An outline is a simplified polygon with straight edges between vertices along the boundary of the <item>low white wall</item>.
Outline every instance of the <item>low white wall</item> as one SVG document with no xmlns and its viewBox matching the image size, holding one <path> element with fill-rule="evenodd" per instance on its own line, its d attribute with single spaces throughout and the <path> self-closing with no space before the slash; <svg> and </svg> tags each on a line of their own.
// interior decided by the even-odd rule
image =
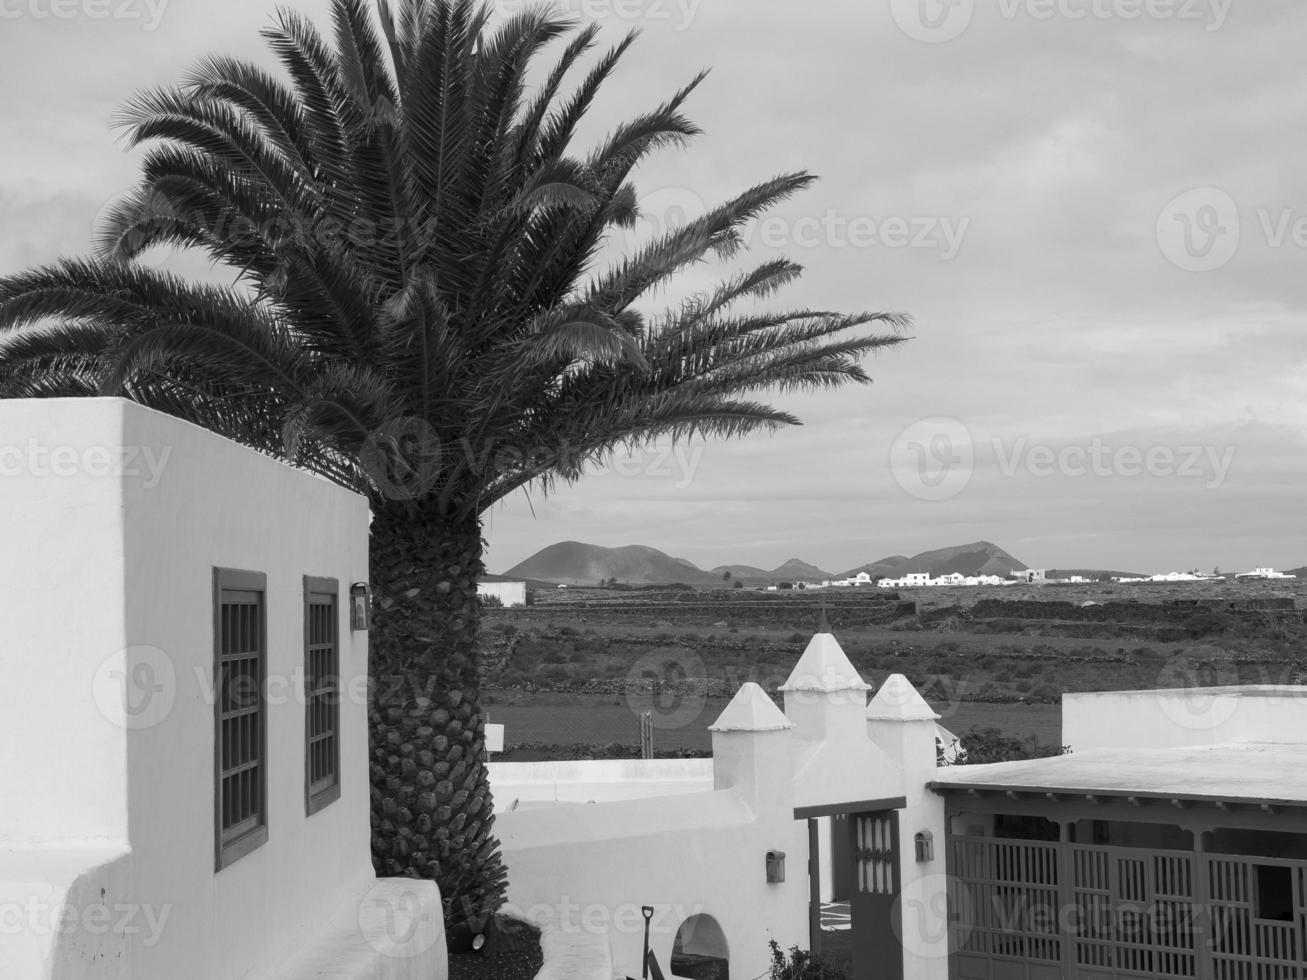
<svg viewBox="0 0 1307 980">
<path fill-rule="evenodd" d="M 1069 694 L 1063 696 L 1062 742 L 1078 752 L 1096 748 L 1158 748 L 1255 741 L 1307 744 L 1307 687 L 1271 686 L 1249 686 Z"/>
<path fill-rule="evenodd" d="M 505 608 L 521 607 L 526 605 L 526 587 L 524 582 L 478 582 L 477 589 L 479 596 L 492 596 L 498 598 Z"/>
<path fill-rule="evenodd" d="M 501 813 L 495 823 L 509 871 L 511 910 L 530 918 L 553 918 L 565 930 L 608 934 L 618 975 L 639 976 L 644 927 L 640 906 L 654 906 L 650 943 L 664 971 L 670 976 L 669 966 L 677 928 L 693 914 L 710 914 L 721 925 L 730 945 L 731 976 L 765 976 L 769 959 L 768 938 L 774 938 L 783 946 L 807 946 L 806 828 L 789 813 L 758 814 L 735 790 L 713 792 Z M 781 884 L 766 884 L 765 855 L 770 848 L 787 851 L 787 880 Z"/>
<path fill-rule="evenodd" d="M 119 905 L 107 896 L 118 896 L 128 890 L 131 870 L 130 853 L 126 845 L 69 847 L 38 845 L 0 848 L 0 977 L 30 980 L 131 980 L 129 938 L 121 923 L 140 930 L 147 942 L 166 928 L 167 920 Z"/>
<path fill-rule="evenodd" d="M 497 812 L 508 812 L 516 801 L 521 805 L 539 805 L 543 803 L 576 803 L 603 802 L 708 791 L 713 787 L 712 759 L 643 760 L 596 760 L 489 763 L 488 771 Z"/>
</svg>

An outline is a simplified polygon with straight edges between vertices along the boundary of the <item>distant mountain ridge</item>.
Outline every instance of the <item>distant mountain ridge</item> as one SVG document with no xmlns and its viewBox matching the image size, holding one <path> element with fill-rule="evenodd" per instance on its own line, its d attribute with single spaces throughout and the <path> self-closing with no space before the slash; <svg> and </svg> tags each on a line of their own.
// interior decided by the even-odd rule
<svg viewBox="0 0 1307 980">
<path fill-rule="evenodd" d="M 508 577 L 533 579 L 556 584 L 591 585 L 614 577 L 620 582 L 633 585 L 681 583 L 696 585 L 720 584 L 720 576 L 700 569 L 688 561 L 670 556 L 654 548 L 638 545 L 610 548 L 573 541 L 567 541 L 548 546 L 507 571 Z"/>
<path fill-rule="evenodd" d="M 720 585 L 737 580 L 749 585 L 793 581 L 819 582 L 829 579 L 853 576 L 864 570 L 874 577 L 899 577 L 909 572 L 927 572 L 934 576 L 955 572 L 970 575 L 988 574 L 1004 576 L 1015 570 L 1025 570 L 1027 566 L 993 543 L 983 541 L 925 552 L 912 557 L 892 556 L 854 569 L 837 576 L 794 557 L 775 569 L 768 570 L 749 565 L 720 565 L 707 570 L 648 546 L 634 545 L 612 548 L 568 540 L 546 547 L 504 573 L 509 577 L 531 579 L 555 584 L 592 585 L 614 578 L 623 584 L 638 585 L 681 583 L 692 585 Z"/>
<path fill-rule="evenodd" d="M 979 541 L 973 543 L 928 551 L 911 557 L 895 555 L 851 569 L 839 577 L 851 577 L 865 571 L 870 574 L 873 580 L 882 577 L 898 578 L 909 573 L 927 572 L 933 577 L 956 572 L 965 575 L 997 575 L 1006 577 L 1010 572 L 1026 570 L 1028 566 L 991 542 Z"/>
<path fill-rule="evenodd" d="M 739 580 L 747 584 L 751 584 L 761 581 L 773 582 L 778 580 L 799 581 L 820 581 L 831 578 L 832 574 L 813 565 L 793 557 L 772 571 L 748 565 L 721 565 L 710 570 L 720 581 L 728 571 L 732 580 Z"/>
</svg>

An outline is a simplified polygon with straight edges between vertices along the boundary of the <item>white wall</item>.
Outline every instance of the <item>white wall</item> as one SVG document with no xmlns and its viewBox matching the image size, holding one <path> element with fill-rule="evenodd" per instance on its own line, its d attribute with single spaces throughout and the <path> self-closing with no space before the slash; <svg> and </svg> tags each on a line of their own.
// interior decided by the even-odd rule
<svg viewBox="0 0 1307 980">
<path fill-rule="evenodd" d="M 505 608 L 521 607 L 526 605 L 526 589 L 525 582 L 478 582 L 477 589 L 479 596 L 492 596 L 497 597 Z"/>
<path fill-rule="evenodd" d="M 1307 743 L 1307 690 L 1301 687 L 1249 686 L 1242 687 L 1188 688 L 1165 690 L 1070 694 L 1063 695 L 1062 741 L 1077 752 L 1097 748 L 1162 748 L 1251 741 Z"/>
<path fill-rule="evenodd" d="M 129 732 L 131 841 L 136 856 L 135 891 L 140 900 L 176 904 L 163 941 L 140 956 L 137 975 L 173 978 L 186 975 L 197 959 L 222 962 L 235 977 L 261 963 L 270 946 L 290 946 L 313 934 L 351 882 L 362 892 L 371 877 L 366 703 L 367 633 L 350 631 L 346 596 L 351 582 L 368 580 L 368 507 L 365 499 L 193 426 L 126 404 L 126 444 L 172 448 L 159 486 L 148 488 L 140 481 L 125 484 L 127 646 L 161 649 L 175 666 L 177 703 L 160 725 Z M 214 719 L 211 693 L 213 662 L 213 568 L 256 570 L 267 575 L 268 675 L 271 704 L 268 715 L 268 843 L 214 875 Z M 308 818 L 304 798 L 303 579 L 306 574 L 340 581 L 341 736 L 341 799 Z M 159 774 L 168 773 L 168 792 L 160 793 Z"/>
<path fill-rule="evenodd" d="M 67 402 L 0 400 L 0 518 L 4 551 L 0 566 L 0 727 L 0 776 L 12 801 L 11 787 L 19 787 L 22 806 L 0 805 L 0 840 L 10 845 L 33 841 L 127 842 L 126 732 L 106 724 L 93 696 L 97 677 L 112 684 L 101 664 L 126 637 L 124 585 L 122 579 L 123 508 L 121 482 L 113 477 L 81 478 L 77 464 L 66 472 L 59 460 L 70 455 L 82 460 L 122 443 L 122 414 L 117 402 L 101 403 L 99 411 L 71 411 Z M 51 472 L 50 451 L 59 450 Z"/>
<path fill-rule="evenodd" d="M 366 709 L 367 635 L 349 631 L 346 596 L 351 582 L 368 580 L 368 510 L 365 499 L 191 425 L 117 399 L 0 401 L 0 517 L 11 552 L 0 566 L 4 645 L 0 665 L 0 794 L 24 803 L 0 808 L 0 889 L 28 894 L 89 896 L 111 911 L 137 910 L 127 926 L 159 925 L 125 934 L 114 925 L 116 956 L 89 956 L 77 935 L 56 940 L 85 972 L 67 975 L 162 980 L 278 976 L 277 962 L 312 947 L 328 924 L 373 913 L 364 898 L 376 882 L 370 859 Z M 216 874 L 214 813 L 213 568 L 256 570 L 267 575 L 268 694 L 268 842 Z M 341 588 L 341 798 L 309 818 L 304 814 L 303 575 L 337 578 Z M 55 450 L 66 466 L 35 463 L 28 443 Z M 131 468 L 117 475 L 102 470 L 111 459 L 127 459 Z M 18 946 L 0 935 L 3 953 Z M 429 882 L 422 901 L 436 894 Z"/>
<path fill-rule="evenodd" d="M 507 812 L 516 800 L 523 806 L 546 804 L 602 802 L 707 791 L 713 788 L 712 758 L 697 759 L 503 762 L 490 763 L 487 768 L 497 812 Z"/>
<path fill-rule="evenodd" d="M 650 944 L 667 975 L 677 929 L 690 915 L 709 914 L 720 924 L 729 944 L 732 977 L 753 977 L 767 973 L 769 937 L 786 946 L 807 946 L 807 844 L 805 824 L 793 819 L 792 785 L 778 775 L 788 771 L 791 732 L 780 733 L 714 735 L 718 790 L 688 794 L 644 796 L 652 781 L 647 778 L 634 784 L 642 797 L 610 802 L 500 812 L 495 825 L 510 874 L 509 900 L 514 912 L 562 923 L 562 928 L 608 934 L 618 974 L 639 976 L 643 937 L 642 905 L 655 907 Z M 588 785 L 599 785 L 618 771 L 608 762 L 561 763 Z M 783 884 L 766 883 L 766 851 L 778 849 L 787 853 L 787 878 Z M 644 762 L 628 770 L 637 777 L 658 765 Z M 667 771 L 699 760 L 677 760 Z"/>
</svg>

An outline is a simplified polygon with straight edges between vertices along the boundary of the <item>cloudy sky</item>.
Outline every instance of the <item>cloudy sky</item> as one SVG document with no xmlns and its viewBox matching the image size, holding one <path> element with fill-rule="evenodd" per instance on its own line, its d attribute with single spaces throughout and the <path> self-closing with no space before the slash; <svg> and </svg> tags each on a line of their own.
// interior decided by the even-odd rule
<svg viewBox="0 0 1307 980">
<path fill-rule="evenodd" d="M 704 66 L 713 70 L 688 109 L 706 133 L 686 151 L 662 155 L 636 175 L 647 213 L 636 240 L 774 173 L 807 168 L 821 183 L 749 230 L 755 261 L 785 253 L 808 268 L 776 305 L 911 313 L 913 341 L 870 362 L 873 387 L 782 400 L 806 425 L 734 444 L 692 444 L 625 459 L 554 495 L 521 495 L 486 516 L 490 569 L 501 571 L 554 540 L 649 544 L 698 563 L 775 565 L 796 556 L 836 572 L 884 556 L 988 538 L 1031 565 L 1160 571 L 1218 565 L 1226 570 L 1307 563 L 1303 494 L 1307 466 L 1307 178 L 1307 9 L 1295 0 L 608 0 L 560 0 L 576 17 L 601 21 L 610 41 L 636 26 L 644 35 L 598 105 L 588 138 L 663 98 Z M 248 0 L 0 0 L 0 269 L 8 271 L 87 249 L 97 211 L 132 181 L 136 158 L 115 142 L 110 115 L 134 90 L 173 79 L 211 50 L 267 58 L 258 34 L 272 4 Z M 703 269 L 664 298 L 706 287 L 718 270 Z M 300 0 L 298 8 L 320 14 L 327 0 Z"/>
</svg>

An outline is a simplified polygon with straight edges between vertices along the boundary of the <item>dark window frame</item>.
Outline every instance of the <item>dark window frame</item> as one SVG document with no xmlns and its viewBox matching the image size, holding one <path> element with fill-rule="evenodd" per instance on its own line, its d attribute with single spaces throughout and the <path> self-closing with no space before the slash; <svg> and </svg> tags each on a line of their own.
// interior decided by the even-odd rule
<svg viewBox="0 0 1307 980">
<path fill-rule="evenodd" d="M 341 629 L 340 625 L 341 605 L 339 579 L 303 576 L 305 721 L 304 756 L 304 780 L 306 816 L 311 816 L 338 800 L 341 794 L 340 737 L 341 730 L 340 705 L 341 699 L 340 666 Z M 324 643 L 313 635 L 313 607 L 325 605 L 314 600 L 330 597 L 330 645 L 324 686 L 319 680 L 319 673 L 313 666 L 314 653 L 320 653 Z M 330 782 L 313 779 L 316 742 L 328 741 L 325 760 L 330 770 Z M 315 712 L 318 724 L 327 723 L 325 730 L 315 731 Z"/>
<path fill-rule="evenodd" d="M 213 568 L 214 715 L 214 800 L 215 872 L 221 871 L 268 842 L 268 716 L 266 690 L 268 663 L 267 622 L 267 578 L 265 573 L 227 568 Z M 254 604 L 257 609 L 256 648 L 258 709 L 254 725 L 255 746 L 257 809 L 245 822 L 251 825 L 236 833 L 224 825 L 224 777 L 223 758 L 224 688 L 223 684 L 224 596 L 228 592 L 256 593 L 258 597 Z"/>
</svg>

